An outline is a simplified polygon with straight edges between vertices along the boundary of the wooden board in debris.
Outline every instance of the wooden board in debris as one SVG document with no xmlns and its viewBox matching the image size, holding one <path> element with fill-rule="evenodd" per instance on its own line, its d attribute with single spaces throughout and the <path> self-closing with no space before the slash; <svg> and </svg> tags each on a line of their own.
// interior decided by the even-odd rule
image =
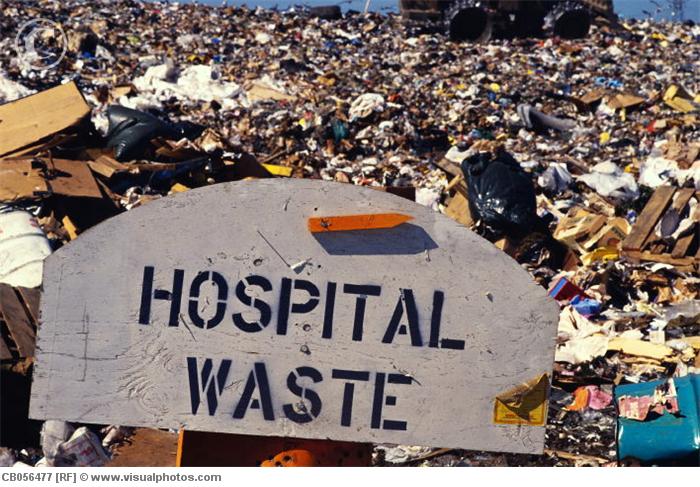
<svg viewBox="0 0 700 487">
<path fill-rule="evenodd" d="M 518 264 L 488 242 L 447 217 L 399 197 L 346 184 L 291 179 L 219 184 L 160 199 L 104 222 L 50 256 L 45 263 L 41 316 L 31 403 L 31 418 L 276 436 L 406 444 L 531 453 L 542 452 L 548 387 L 553 361 L 558 307 Z M 309 218 L 356 215 L 397 214 L 413 218 L 389 229 L 309 232 Z M 370 226 L 387 219 L 369 218 Z"/>
<path fill-rule="evenodd" d="M 0 284 L 0 343 L 0 361 L 15 361 L 21 359 L 33 357 L 35 346 L 35 334 L 39 303 L 39 289 L 19 287 L 14 288 L 6 284 Z"/>
<path fill-rule="evenodd" d="M 700 193 L 693 188 L 677 188 L 673 186 L 660 186 L 655 191 L 634 224 L 629 235 L 622 244 L 622 255 L 633 262 L 648 261 L 670 264 L 683 271 L 695 271 L 700 263 L 700 227 L 698 223 L 698 213 L 695 209 Z M 671 233 L 666 238 L 662 238 L 662 232 Z M 681 225 L 681 220 L 689 220 Z"/>
</svg>

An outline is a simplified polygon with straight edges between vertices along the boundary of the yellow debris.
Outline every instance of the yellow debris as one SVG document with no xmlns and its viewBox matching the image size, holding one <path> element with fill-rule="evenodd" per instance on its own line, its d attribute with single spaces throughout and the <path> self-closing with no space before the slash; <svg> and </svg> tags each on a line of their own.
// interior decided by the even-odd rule
<svg viewBox="0 0 700 487">
<path fill-rule="evenodd" d="M 663 360 L 673 355 L 673 349 L 664 345 L 644 341 L 635 339 L 617 337 L 612 339 L 608 343 L 608 350 L 619 351 L 626 354 L 645 357 L 657 360 Z"/>
<path fill-rule="evenodd" d="M 262 164 L 268 172 L 276 176 L 290 177 L 294 168 L 278 165 L 272 164 Z"/>
<path fill-rule="evenodd" d="M 184 192 L 189 190 L 190 188 L 180 183 L 176 183 L 170 188 L 171 193 L 179 193 Z"/>
<path fill-rule="evenodd" d="M 594 262 L 599 261 L 606 261 L 615 260 L 619 258 L 619 252 L 617 248 L 613 247 L 601 247 L 582 255 L 581 258 L 582 262 L 586 265 L 589 265 Z"/>
</svg>

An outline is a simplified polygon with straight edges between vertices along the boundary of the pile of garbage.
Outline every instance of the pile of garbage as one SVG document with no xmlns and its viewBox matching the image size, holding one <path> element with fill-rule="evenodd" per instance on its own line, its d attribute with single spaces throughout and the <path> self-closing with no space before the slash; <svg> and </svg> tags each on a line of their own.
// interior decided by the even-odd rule
<svg viewBox="0 0 700 487">
<path fill-rule="evenodd" d="M 0 61 L 0 229 L 0 283 L 3 302 L 3 374 L 31 375 L 32 335 L 13 333 L 22 326 L 36 327 L 31 291 L 41 285 L 41 259 L 101 221 L 166 195 L 224 181 L 278 177 L 313 178 L 374 187 L 416 200 L 472 228 L 519 262 L 562 305 L 544 457 L 385 446 L 376 447 L 376 463 L 447 465 L 597 465 L 697 460 L 698 419 L 678 397 L 699 392 L 695 378 L 700 371 L 700 225 L 700 76 L 700 25 L 636 20 L 596 24 L 586 39 L 533 38 L 492 41 L 486 44 L 454 43 L 427 28 L 406 26 L 394 15 L 348 13 L 340 19 L 323 19 L 302 8 L 286 11 L 120 0 L 103 2 L 10 0 L 3 3 Z M 79 461 L 60 453 L 85 443 L 96 450 L 88 464 L 102 464 L 108 457 L 94 431 L 47 423 L 41 440 L 35 424 L 24 446 L 16 437 L 0 455 L 1 463 L 62 464 Z M 39 65 L 26 51 L 25 24 L 32 19 L 48 19 L 61 29 L 45 30 L 40 39 L 57 58 L 54 66 Z M 644 455 L 634 445 L 666 428 L 686 431 L 687 444 L 646 448 Z M 8 300 L 19 300 L 24 314 L 9 313 Z M 3 430 L 15 418 L 3 408 Z"/>
</svg>

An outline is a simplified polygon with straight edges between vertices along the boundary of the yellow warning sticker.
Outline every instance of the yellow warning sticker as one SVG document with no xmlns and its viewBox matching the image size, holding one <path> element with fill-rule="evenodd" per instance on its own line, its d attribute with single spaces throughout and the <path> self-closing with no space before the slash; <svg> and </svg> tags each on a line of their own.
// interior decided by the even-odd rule
<svg viewBox="0 0 700 487">
<path fill-rule="evenodd" d="M 494 405 L 494 412 L 493 423 L 498 424 L 521 425 L 541 426 L 545 424 L 547 416 L 547 400 L 549 388 L 549 382 L 547 374 L 542 375 L 526 383 L 516 387 L 496 397 Z"/>
</svg>

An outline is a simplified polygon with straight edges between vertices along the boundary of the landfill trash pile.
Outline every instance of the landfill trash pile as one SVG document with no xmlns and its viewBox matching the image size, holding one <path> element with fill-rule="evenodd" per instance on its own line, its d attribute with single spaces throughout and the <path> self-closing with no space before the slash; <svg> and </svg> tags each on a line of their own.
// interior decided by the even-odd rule
<svg viewBox="0 0 700 487">
<path fill-rule="evenodd" d="M 416 200 L 472 228 L 519 262 L 562 305 L 544 457 L 381 445 L 375 451 L 376 464 L 437 465 L 609 465 L 679 461 L 678 450 L 697 459 L 698 418 L 689 418 L 679 382 L 700 373 L 700 225 L 700 25 L 631 21 L 595 24 L 587 38 L 576 40 L 525 38 L 477 44 L 452 42 L 425 27 L 405 27 L 396 15 L 346 13 L 341 19 L 322 19 L 301 8 L 285 12 L 117 0 L 108 2 L 5 0 L 0 49 L 0 206 L 0 307 L 3 325 L 3 438 L 0 463 L 102 465 L 110 458 L 103 446 L 118 444 L 130 430 L 76 425 L 18 421 L 28 396 L 42 259 L 100 221 L 166 195 L 225 181 L 277 177 L 313 178 L 370 186 Z M 57 66 L 44 70 L 31 66 L 15 38 L 25 22 L 38 17 L 60 23 L 67 43 L 56 33 L 42 37 L 49 49 L 66 50 Z M 617 452 L 637 452 L 633 442 L 648 441 L 669 425 L 687 432 L 688 447 L 670 452 L 656 444 L 650 458 L 621 458 Z M 654 381 L 661 384 L 621 394 L 615 389 Z M 631 421 L 635 427 L 618 428 L 618 423 Z"/>
</svg>

